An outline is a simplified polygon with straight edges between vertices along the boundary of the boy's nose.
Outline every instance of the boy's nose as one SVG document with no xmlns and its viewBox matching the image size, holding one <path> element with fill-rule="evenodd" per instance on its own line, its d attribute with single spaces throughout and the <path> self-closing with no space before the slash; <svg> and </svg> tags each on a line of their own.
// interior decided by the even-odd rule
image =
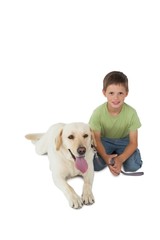
<svg viewBox="0 0 160 240">
<path fill-rule="evenodd" d="M 115 94 L 114 97 L 114 99 L 118 99 L 118 95 Z"/>
</svg>

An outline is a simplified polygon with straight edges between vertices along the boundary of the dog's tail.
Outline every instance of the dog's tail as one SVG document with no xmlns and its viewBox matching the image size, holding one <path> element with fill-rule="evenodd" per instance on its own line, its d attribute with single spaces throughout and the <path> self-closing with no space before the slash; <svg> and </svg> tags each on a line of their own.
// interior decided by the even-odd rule
<svg viewBox="0 0 160 240">
<path fill-rule="evenodd" d="M 32 143 L 34 143 L 38 141 L 44 134 L 45 133 L 32 133 L 34 134 L 29 134 L 25 135 L 25 138 L 32 141 Z"/>
</svg>

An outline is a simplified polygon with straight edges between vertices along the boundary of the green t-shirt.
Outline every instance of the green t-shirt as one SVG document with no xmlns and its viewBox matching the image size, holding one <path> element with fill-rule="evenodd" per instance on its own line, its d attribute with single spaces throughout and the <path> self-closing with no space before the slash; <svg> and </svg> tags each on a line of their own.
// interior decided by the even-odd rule
<svg viewBox="0 0 160 240">
<path fill-rule="evenodd" d="M 96 131 L 101 132 L 101 137 L 114 138 L 123 138 L 127 136 L 128 136 L 129 132 L 137 130 L 141 125 L 141 123 L 137 114 L 136 110 L 130 106 L 128 104 L 124 103 L 121 111 L 117 116 L 113 116 L 108 112 L 107 103 L 105 102 L 94 110 L 89 121 L 89 124 L 92 130 Z"/>
</svg>

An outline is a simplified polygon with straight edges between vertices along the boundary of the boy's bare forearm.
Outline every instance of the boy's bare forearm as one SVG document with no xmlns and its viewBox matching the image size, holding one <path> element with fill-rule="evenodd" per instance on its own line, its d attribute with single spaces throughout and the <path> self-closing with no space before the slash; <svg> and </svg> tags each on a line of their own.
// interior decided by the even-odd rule
<svg viewBox="0 0 160 240">
<path fill-rule="evenodd" d="M 122 154 L 119 155 L 119 159 L 120 159 L 122 163 L 126 161 L 135 151 L 137 148 L 137 144 L 133 143 L 129 143 Z"/>
<path fill-rule="evenodd" d="M 108 165 L 108 155 L 105 150 L 104 145 L 103 147 L 102 143 L 98 142 L 97 145 L 96 150 L 97 148 L 97 151 L 99 154 L 104 160 Z"/>
</svg>

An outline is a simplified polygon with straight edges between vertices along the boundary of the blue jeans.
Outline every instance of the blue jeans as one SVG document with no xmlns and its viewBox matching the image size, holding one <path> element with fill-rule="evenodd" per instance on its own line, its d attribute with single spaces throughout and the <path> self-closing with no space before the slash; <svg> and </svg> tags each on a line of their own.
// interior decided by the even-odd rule
<svg viewBox="0 0 160 240">
<path fill-rule="evenodd" d="M 127 137 L 119 139 L 101 138 L 101 141 L 105 149 L 107 154 L 109 154 L 109 155 L 114 153 L 119 155 L 124 152 L 124 150 L 129 143 L 129 138 Z M 142 162 L 140 153 L 139 149 L 136 149 L 136 150 L 123 164 L 124 171 L 129 172 L 133 172 L 138 170 L 142 166 L 143 162 Z M 106 162 L 101 158 L 99 154 L 98 153 L 98 157 L 95 156 L 93 161 L 94 165 L 94 169 L 95 171 L 99 171 L 103 169 L 107 166 Z"/>
</svg>

